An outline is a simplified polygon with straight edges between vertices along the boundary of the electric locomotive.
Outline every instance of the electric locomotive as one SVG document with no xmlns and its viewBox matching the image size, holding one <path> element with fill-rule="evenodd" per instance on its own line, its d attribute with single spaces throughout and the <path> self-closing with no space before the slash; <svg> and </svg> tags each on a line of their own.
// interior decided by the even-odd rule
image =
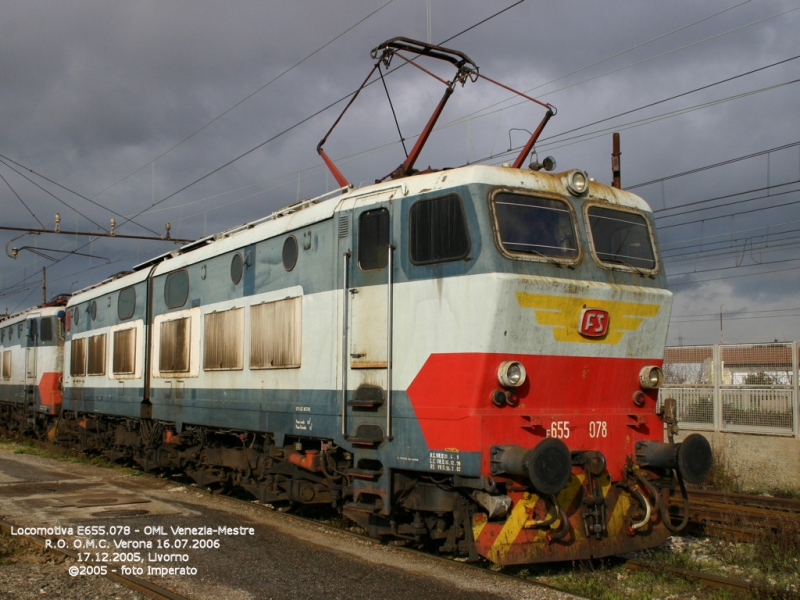
<svg viewBox="0 0 800 600">
<path fill-rule="evenodd" d="M 667 508 L 668 488 L 703 481 L 710 467 L 710 445 L 699 435 L 674 444 L 674 402 L 658 406 L 657 393 L 671 304 L 649 206 L 634 194 L 598 183 L 578 168 L 555 174 L 520 166 L 554 109 L 547 104 L 547 114 L 513 165 L 465 167 L 419 173 L 412 166 L 455 84 L 476 76 L 477 67 L 462 53 L 398 37 L 372 51 L 382 69 L 398 51 L 448 60 L 458 69 L 428 127 L 404 163 L 385 180 L 356 190 L 318 147 L 342 188 L 323 196 L 292 205 L 258 221 L 197 241 L 74 295 L 66 306 L 62 411 L 50 424 L 49 437 L 123 461 L 135 461 L 146 470 L 182 470 L 202 486 L 223 490 L 237 485 L 280 510 L 303 504 L 331 504 L 372 534 L 509 565 L 589 558 L 658 545 L 686 522 L 674 524 Z"/>
<path fill-rule="evenodd" d="M 64 324 L 66 297 L 58 297 L 47 304 L 20 312 L 0 321 L 0 428 L 11 434 L 27 435 L 46 430 L 49 421 L 60 413 L 62 401 L 62 387 Z"/>
</svg>

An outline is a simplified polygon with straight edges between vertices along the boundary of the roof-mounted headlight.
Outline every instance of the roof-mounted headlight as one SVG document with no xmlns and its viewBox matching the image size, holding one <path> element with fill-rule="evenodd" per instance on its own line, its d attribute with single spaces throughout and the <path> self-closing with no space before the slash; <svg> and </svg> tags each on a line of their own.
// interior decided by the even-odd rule
<svg viewBox="0 0 800 600">
<path fill-rule="evenodd" d="M 516 388 L 524 384 L 526 377 L 526 371 L 523 365 L 516 361 L 504 361 L 500 366 L 498 372 L 498 380 L 501 386 L 505 388 Z"/>
<path fill-rule="evenodd" d="M 573 195 L 580 196 L 586 193 L 588 189 L 589 178 L 587 174 L 580 170 L 573 170 L 568 172 L 566 178 L 566 186 L 568 191 Z"/>
<path fill-rule="evenodd" d="M 646 390 L 659 389 L 663 383 L 664 377 L 662 369 L 657 366 L 646 366 L 640 370 L 639 381 L 642 388 Z"/>
</svg>

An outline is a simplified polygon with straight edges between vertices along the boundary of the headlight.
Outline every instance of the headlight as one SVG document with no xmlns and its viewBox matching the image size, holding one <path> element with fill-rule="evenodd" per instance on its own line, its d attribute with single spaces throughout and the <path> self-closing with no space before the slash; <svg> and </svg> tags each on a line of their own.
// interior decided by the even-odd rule
<svg viewBox="0 0 800 600">
<path fill-rule="evenodd" d="M 646 390 L 656 389 L 660 388 L 663 383 L 664 379 L 663 371 L 658 366 L 646 366 L 640 370 L 639 381 L 642 388 Z"/>
<path fill-rule="evenodd" d="M 582 196 L 588 189 L 589 178 L 585 172 L 578 170 L 573 170 L 568 173 L 566 177 L 566 187 L 570 193 L 576 196 Z"/>
<path fill-rule="evenodd" d="M 524 367 L 521 363 L 514 361 L 504 361 L 500 366 L 498 372 L 498 380 L 501 386 L 508 388 L 515 388 L 521 386 L 526 381 L 526 371 Z"/>
</svg>

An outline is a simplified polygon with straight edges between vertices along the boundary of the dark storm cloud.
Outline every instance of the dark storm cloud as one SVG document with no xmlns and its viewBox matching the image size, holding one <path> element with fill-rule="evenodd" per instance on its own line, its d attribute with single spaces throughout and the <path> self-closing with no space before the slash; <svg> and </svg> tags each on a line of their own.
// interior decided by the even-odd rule
<svg viewBox="0 0 800 600">
<path fill-rule="evenodd" d="M 158 232 L 170 220 L 173 235 L 193 238 L 254 219 L 300 197 L 311 197 L 335 186 L 314 150 L 343 105 L 291 127 L 355 89 L 372 66 L 368 51 L 383 40 L 397 35 L 426 39 L 426 0 L 351 0 L 336 3 L 300 2 L 132 2 L 8 3 L 0 27 L 0 152 L 98 202 L 104 209 L 37 179 L 40 184 L 103 226 L 117 212 L 131 217 L 157 203 L 135 220 Z M 572 133 L 564 132 L 799 54 L 795 36 L 800 14 L 790 3 L 778 1 L 648 2 L 565 2 L 543 5 L 528 0 L 446 44 L 472 57 L 485 74 L 557 105 L 560 113 L 549 123 L 538 151 L 556 156 L 560 168 L 581 167 L 602 182 L 609 182 L 611 130 L 623 132 L 623 185 L 632 185 L 799 140 L 795 84 L 709 106 L 699 106 L 800 78 L 799 60 Z M 759 255 L 738 238 L 791 230 L 792 207 L 711 220 L 731 208 L 700 213 L 707 222 L 663 229 L 660 239 L 670 248 L 720 240 L 727 233 L 735 253 L 712 260 L 701 254 L 666 261 L 671 283 L 697 282 L 676 287 L 675 315 L 714 312 L 722 304 L 732 312 L 791 305 L 797 270 L 720 280 L 752 271 L 793 267 L 793 262 L 757 267 L 757 263 L 797 257 L 794 247 L 764 247 Z M 535 128 L 543 109 L 530 103 L 509 109 L 508 94 L 482 82 L 457 90 L 420 165 L 454 166 L 495 154 L 490 164 L 504 161 L 511 128 Z M 325 146 L 352 182 L 369 181 L 392 170 L 404 158 L 381 86 L 368 88 Z M 657 210 L 756 187 L 800 179 L 798 148 L 734 165 L 637 189 Z M 53 293 L 78 288 L 171 248 L 164 243 L 126 243 L 103 240 L 79 250 L 102 258 L 69 257 L 48 272 Z M 442 92 L 442 85 L 407 67 L 386 78 L 406 137 L 412 142 Z M 440 42 L 513 3 L 431 0 L 431 41 Z M 24 251 L 15 262 L 2 257 L 0 307 L 21 308 L 36 301 L 37 272 L 53 263 Z M 52 228 L 54 212 L 61 212 L 64 228 L 95 230 L 95 226 L 0 164 L 0 170 L 39 219 Z M 165 155 L 160 155 L 375 10 L 373 16 Z M 36 221 L 0 180 L 3 224 L 36 227 Z M 718 324 L 711 319 L 669 331 L 672 344 L 680 331 L 685 343 L 716 339 Z M 66 250 L 81 248 L 88 239 L 28 235 L 14 244 Z M 759 338 L 771 320 L 737 320 L 741 339 Z M 276 135 L 275 140 L 182 192 L 177 191 Z M 775 327 L 800 335 L 797 325 L 775 320 Z M 665 218 L 663 226 L 691 220 L 689 215 Z M 511 141 L 518 146 L 526 134 L 515 131 Z M 128 223 L 120 232 L 145 233 Z M 394 144 L 352 159 L 347 156 Z M 656 120 L 678 109 L 688 113 Z M 3 245 L 17 234 L 2 232 Z M 765 208 L 775 199 L 752 203 Z M 738 263 L 751 269 L 725 269 Z"/>
</svg>

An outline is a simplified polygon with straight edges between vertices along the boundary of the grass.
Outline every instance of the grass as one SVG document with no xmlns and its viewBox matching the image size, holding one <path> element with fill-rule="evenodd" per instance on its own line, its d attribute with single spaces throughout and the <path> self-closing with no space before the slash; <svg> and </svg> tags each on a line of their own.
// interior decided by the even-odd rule
<svg viewBox="0 0 800 600">
<path fill-rule="evenodd" d="M 665 599 L 728 600 L 747 598 L 754 600 L 768 600 L 800 597 L 800 524 L 788 518 L 777 533 L 767 532 L 753 544 L 733 543 L 719 539 L 676 538 L 660 548 L 637 553 L 653 567 L 647 570 L 629 570 L 621 560 L 586 561 L 502 568 L 503 572 L 555 587 L 570 593 L 598 600 L 647 600 L 655 598 Z M 759 587 L 746 594 L 705 587 L 690 577 L 669 572 L 666 567 L 716 574 L 725 577 L 749 581 Z"/>
<path fill-rule="evenodd" d="M 0 439 L 0 450 L 6 450 L 21 455 L 27 455 L 43 457 L 65 462 L 90 465 L 122 471 L 132 476 L 138 476 L 142 474 L 141 470 L 129 468 L 110 461 L 101 456 L 79 453 L 74 450 L 66 449 L 43 442 L 33 440 L 11 441 Z"/>
<path fill-rule="evenodd" d="M 24 548 L 20 542 L 4 532 L 0 532 L 0 566 L 11 564 L 16 562 L 16 557 L 24 552 Z"/>
</svg>

